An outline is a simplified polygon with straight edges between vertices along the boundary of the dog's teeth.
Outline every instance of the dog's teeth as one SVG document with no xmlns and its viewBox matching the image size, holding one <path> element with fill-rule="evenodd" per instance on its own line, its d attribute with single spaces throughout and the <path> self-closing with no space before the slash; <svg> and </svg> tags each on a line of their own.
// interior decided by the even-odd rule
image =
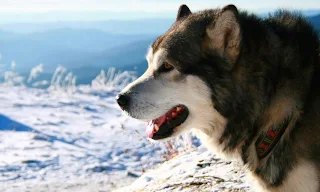
<svg viewBox="0 0 320 192">
<path fill-rule="evenodd" d="M 159 131 L 159 127 L 156 123 L 154 126 L 155 126 L 155 130 L 158 132 Z"/>
<path fill-rule="evenodd" d="M 178 112 L 182 110 L 182 107 L 180 106 L 178 107 L 176 107 L 176 111 Z"/>
</svg>

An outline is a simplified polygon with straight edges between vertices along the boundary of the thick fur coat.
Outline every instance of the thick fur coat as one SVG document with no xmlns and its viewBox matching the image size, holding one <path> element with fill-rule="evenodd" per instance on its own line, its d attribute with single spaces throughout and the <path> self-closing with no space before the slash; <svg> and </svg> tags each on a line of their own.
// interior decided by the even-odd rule
<svg viewBox="0 0 320 192">
<path fill-rule="evenodd" d="M 147 56 L 149 67 L 144 75 L 124 89 L 120 95 L 125 95 L 130 102 L 120 102 L 121 108 L 133 117 L 143 120 L 155 119 L 178 104 L 182 104 L 190 110 L 187 119 L 174 129 L 168 138 L 176 136 L 184 131 L 193 129 L 207 146 L 214 151 L 224 156 L 234 158 L 242 162 L 248 170 L 248 174 L 252 177 L 257 190 L 262 191 L 294 191 L 315 192 L 320 191 L 320 76 L 319 36 L 307 19 L 298 14 L 282 10 L 264 19 L 243 11 L 239 12 L 235 6 L 230 5 L 220 9 L 208 10 L 192 13 L 187 6 L 181 5 L 176 21 L 169 30 L 154 42 Z M 269 153 L 263 158 L 258 157 L 255 143 L 260 135 L 266 134 L 271 126 L 277 126 L 288 120 L 283 133 Z M 169 62 L 172 69 L 165 71 L 163 67 L 164 63 L 167 68 Z"/>
</svg>

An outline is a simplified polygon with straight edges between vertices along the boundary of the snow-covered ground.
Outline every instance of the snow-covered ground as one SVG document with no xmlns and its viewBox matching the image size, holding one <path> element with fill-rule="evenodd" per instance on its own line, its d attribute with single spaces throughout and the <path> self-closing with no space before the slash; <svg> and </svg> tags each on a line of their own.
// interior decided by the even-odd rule
<svg viewBox="0 0 320 192">
<path fill-rule="evenodd" d="M 165 162 L 157 168 L 149 171 L 144 174 L 131 185 L 117 190 L 117 192 L 138 191 L 151 192 L 169 192 L 174 191 L 193 192 L 197 191 L 206 192 L 234 191 L 241 192 L 251 191 L 245 177 L 244 171 L 242 170 L 240 165 L 235 162 L 230 162 L 224 161 L 207 151 L 204 147 L 201 146 L 180 154 L 169 161 Z"/>
<path fill-rule="evenodd" d="M 153 145 L 145 138 L 144 129 L 145 125 L 122 114 L 114 100 L 117 90 L 95 91 L 87 87 L 78 88 L 72 95 L 60 90 L 56 91 L 30 88 L 0 86 L 0 187 L 0 191 L 33 191 L 48 185 L 53 189 L 64 187 L 69 190 L 80 185 L 89 184 L 107 191 L 130 183 L 144 171 L 165 160 L 163 156 L 166 152 L 164 145 Z"/>
<path fill-rule="evenodd" d="M 247 185 L 243 178 L 243 173 L 232 163 L 227 163 L 218 159 L 201 147 L 186 147 L 183 140 L 178 140 L 172 143 L 176 150 L 180 151 L 178 156 L 169 161 L 165 162 L 168 157 L 168 145 L 163 143 L 159 144 L 153 144 L 145 138 L 145 124 L 130 118 L 122 113 L 115 102 L 114 97 L 119 90 L 115 89 L 102 89 L 96 90 L 87 86 L 77 87 L 71 93 L 62 89 L 54 90 L 7 86 L 1 85 L 0 91 L 0 191 L 8 192 L 39 191 L 111 191 L 124 186 L 131 186 L 121 191 L 131 191 L 144 189 L 144 191 L 167 191 L 183 189 L 187 191 L 201 187 L 220 190 L 236 189 L 247 190 Z"/>
</svg>

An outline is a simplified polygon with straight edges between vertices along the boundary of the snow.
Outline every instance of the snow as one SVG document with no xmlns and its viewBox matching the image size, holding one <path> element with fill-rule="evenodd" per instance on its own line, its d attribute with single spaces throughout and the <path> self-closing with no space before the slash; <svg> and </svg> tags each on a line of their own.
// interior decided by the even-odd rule
<svg viewBox="0 0 320 192">
<path fill-rule="evenodd" d="M 80 87 L 72 94 L 68 94 L 68 92 L 20 87 L 14 87 L 0 86 L 0 156 L 0 191 L 23 191 L 27 189 L 35 189 L 47 186 L 61 188 L 61 183 L 69 181 L 70 185 L 65 184 L 66 188 L 87 184 L 100 183 L 104 189 L 109 190 L 129 184 L 141 173 L 166 159 L 162 155 L 166 153 L 164 145 L 153 145 L 144 136 L 145 123 L 129 118 L 121 112 L 113 99 L 118 90 L 97 91 L 84 87 Z"/>
<path fill-rule="evenodd" d="M 160 192 L 183 191 L 185 192 L 202 191 L 251 191 L 245 178 L 244 170 L 242 170 L 240 165 L 235 162 L 229 162 L 221 160 L 201 146 L 190 151 L 182 153 L 176 157 L 169 161 L 165 162 L 157 168 L 149 171 L 144 174 L 131 185 L 117 190 L 117 192 L 132 191 L 155 191 Z"/>
<path fill-rule="evenodd" d="M 40 64 L 35 67 L 31 69 L 27 82 L 29 83 L 35 79 L 39 76 L 39 74 L 43 72 L 43 64 Z"/>
<path fill-rule="evenodd" d="M 88 86 L 77 86 L 72 92 L 57 88 L 41 89 L 9 86 L 0 84 L 0 156 L 0 191 L 8 192 L 23 191 L 111 191 L 126 186 L 119 191 L 176 191 L 207 191 L 219 191 L 232 189 L 240 191 L 249 190 L 242 171 L 236 163 L 225 162 L 219 159 L 198 144 L 196 139 L 192 141 L 197 145 L 190 148 L 191 141 L 179 139 L 171 143 L 175 149 L 169 154 L 170 145 L 163 143 L 154 144 L 145 137 L 145 123 L 130 118 L 121 112 L 114 99 L 119 90 L 114 88 L 106 89 L 93 89 Z M 166 162 L 175 151 L 179 151 L 179 155 Z"/>
</svg>

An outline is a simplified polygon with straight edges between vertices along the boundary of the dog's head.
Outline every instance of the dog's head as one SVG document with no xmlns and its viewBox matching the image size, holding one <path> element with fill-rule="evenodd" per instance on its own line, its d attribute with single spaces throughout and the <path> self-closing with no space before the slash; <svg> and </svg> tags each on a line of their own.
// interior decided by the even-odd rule
<svg viewBox="0 0 320 192">
<path fill-rule="evenodd" d="M 229 91 L 232 86 L 230 75 L 230 71 L 232 70 L 240 52 L 241 36 L 241 32 L 238 20 L 238 10 L 232 5 L 226 6 L 225 8 L 217 10 L 208 10 L 192 14 L 187 6 L 183 5 L 179 9 L 176 21 L 167 32 L 158 38 L 150 48 L 147 55 L 147 59 L 149 66 L 145 73 L 138 79 L 129 85 L 117 96 L 117 100 L 121 108 L 129 115 L 134 118 L 147 121 L 147 136 L 155 140 L 162 140 L 176 136 L 185 131 L 194 128 L 200 129 L 205 132 L 210 132 L 215 128 L 220 127 L 225 125 L 226 118 L 224 117 L 227 112 L 223 106 L 232 95 Z"/>
</svg>

